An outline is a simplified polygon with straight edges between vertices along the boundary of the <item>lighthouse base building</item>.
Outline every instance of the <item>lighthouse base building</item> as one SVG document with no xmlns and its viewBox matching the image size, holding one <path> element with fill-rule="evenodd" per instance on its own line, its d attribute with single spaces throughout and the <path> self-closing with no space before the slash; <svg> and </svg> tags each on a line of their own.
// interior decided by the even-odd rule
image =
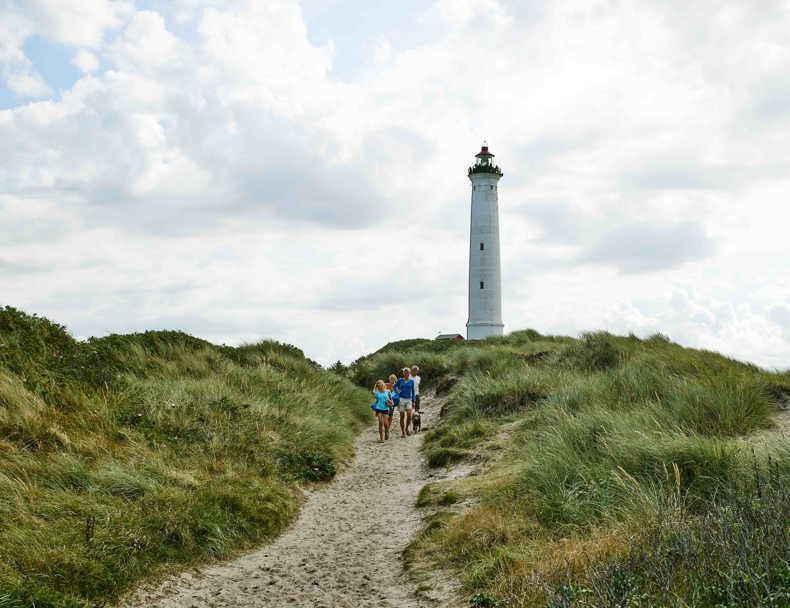
<svg viewBox="0 0 790 608">
<path fill-rule="evenodd" d="M 501 308 L 501 278 L 498 209 L 498 183 L 503 174 L 499 167 L 493 164 L 494 155 L 489 152 L 488 146 L 484 143 L 474 165 L 468 169 L 468 176 L 472 184 L 470 235 L 469 274 L 469 313 L 467 325 L 467 338 L 471 340 L 503 335 L 503 327 Z"/>
</svg>

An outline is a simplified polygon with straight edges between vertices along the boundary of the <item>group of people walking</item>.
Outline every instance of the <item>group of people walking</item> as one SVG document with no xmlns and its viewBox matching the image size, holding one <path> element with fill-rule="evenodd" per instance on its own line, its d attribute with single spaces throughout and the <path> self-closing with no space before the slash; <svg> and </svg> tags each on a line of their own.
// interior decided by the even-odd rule
<svg viewBox="0 0 790 608">
<path fill-rule="evenodd" d="M 402 369 L 402 377 L 398 378 L 394 373 L 390 375 L 388 381 L 378 380 L 372 390 L 375 400 L 371 406 L 377 417 L 378 422 L 379 442 L 383 442 L 389 439 L 392 420 L 396 412 L 399 414 L 401 437 L 404 438 L 411 434 L 411 429 L 413 417 L 419 418 L 420 404 L 420 385 L 421 379 L 419 367 L 415 365 L 410 368 L 406 367 Z"/>
</svg>

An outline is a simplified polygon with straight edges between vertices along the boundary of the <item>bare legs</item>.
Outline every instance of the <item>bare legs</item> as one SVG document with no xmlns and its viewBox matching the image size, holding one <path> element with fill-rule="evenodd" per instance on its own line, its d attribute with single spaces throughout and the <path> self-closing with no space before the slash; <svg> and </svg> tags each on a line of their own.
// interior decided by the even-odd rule
<svg viewBox="0 0 790 608">
<path fill-rule="evenodd" d="M 387 413 L 379 411 L 377 412 L 378 422 L 378 430 L 380 438 L 378 442 L 384 442 L 385 428 L 388 432 Z"/>
<path fill-rule="evenodd" d="M 410 429 L 412 417 L 412 409 L 410 408 L 405 411 L 401 410 L 399 416 L 401 432 L 401 438 L 411 434 Z"/>
</svg>

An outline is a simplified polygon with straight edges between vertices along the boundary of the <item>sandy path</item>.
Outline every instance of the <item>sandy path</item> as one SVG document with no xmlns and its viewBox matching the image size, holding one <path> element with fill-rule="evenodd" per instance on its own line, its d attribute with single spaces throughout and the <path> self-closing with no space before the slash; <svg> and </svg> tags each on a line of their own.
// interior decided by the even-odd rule
<svg viewBox="0 0 790 608">
<path fill-rule="evenodd" d="M 332 607 L 421 608 L 428 605 L 413 594 L 415 585 L 403 572 L 400 553 L 417 532 L 422 521 L 414 506 L 419 490 L 426 482 L 441 480 L 443 476 L 421 466 L 418 449 L 422 442 L 420 433 L 401 440 L 399 431 L 387 442 L 380 444 L 372 423 L 357 439 L 354 462 L 331 483 L 310 494 L 297 521 L 274 542 L 234 560 L 172 578 L 155 588 L 142 588 L 122 605 L 130 607 L 195 608 L 210 607 Z M 424 426 L 438 422 L 438 406 L 427 398 L 422 407 Z"/>
<path fill-rule="evenodd" d="M 742 438 L 743 441 L 761 443 L 769 446 L 774 444 L 778 441 L 786 440 L 790 440 L 790 409 L 779 409 L 773 418 L 775 424 L 773 428 L 765 429 L 749 434 Z"/>
</svg>

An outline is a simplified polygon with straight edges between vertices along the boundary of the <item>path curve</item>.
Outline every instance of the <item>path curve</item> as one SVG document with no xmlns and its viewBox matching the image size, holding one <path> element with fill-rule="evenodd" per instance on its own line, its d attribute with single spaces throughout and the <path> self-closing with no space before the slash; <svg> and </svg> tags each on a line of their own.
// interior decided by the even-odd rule
<svg viewBox="0 0 790 608">
<path fill-rule="evenodd" d="M 420 433 L 401 440 L 399 429 L 388 442 L 381 444 L 372 423 L 357 438 L 355 459 L 333 482 L 312 492 L 308 497 L 296 522 L 273 542 L 236 559 L 170 578 L 155 588 L 141 588 L 121 605 L 130 608 L 201 608 L 205 607 L 262 608 L 290 606 L 325 608 L 427 608 L 428 604 L 414 594 L 415 583 L 404 574 L 400 553 L 419 531 L 422 520 L 414 504 L 422 485 L 445 478 L 441 473 L 425 469 L 418 453 L 423 438 Z M 438 405 L 427 397 L 422 407 L 424 427 L 438 422 Z"/>
</svg>

